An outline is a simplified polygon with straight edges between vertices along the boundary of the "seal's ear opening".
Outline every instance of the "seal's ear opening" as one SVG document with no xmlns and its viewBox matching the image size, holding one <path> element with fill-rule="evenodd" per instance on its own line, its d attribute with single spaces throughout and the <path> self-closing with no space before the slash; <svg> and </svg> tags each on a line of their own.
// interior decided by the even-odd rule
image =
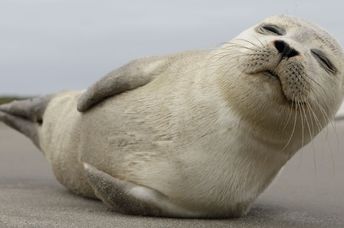
<svg viewBox="0 0 344 228">
<path fill-rule="evenodd" d="M 43 123 L 43 116 L 47 106 L 52 97 L 53 96 L 46 96 L 42 97 L 38 97 L 30 99 L 24 100 L 14 101 L 0 106 L 0 120 L 10 127 L 20 132 L 31 139 L 35 145 L 39 147 L 38 129 Z"/>
</svg>

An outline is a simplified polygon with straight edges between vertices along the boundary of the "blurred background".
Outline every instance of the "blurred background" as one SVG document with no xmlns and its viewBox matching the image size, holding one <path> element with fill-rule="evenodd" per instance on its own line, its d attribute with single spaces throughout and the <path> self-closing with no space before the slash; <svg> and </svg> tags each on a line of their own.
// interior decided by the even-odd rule
<svg viewBox="0 0 344 228">
<path fill-rule="evenodd" d="M 243 30 L 269 15 L 284 14 L 299 16 L 322 26 L 337 38 L 340 43 L 344 43 L 344 31 L 343 2 L 339 0 L 330 1 L 300 0 L 279 1 L 269 0 L 250 1 L 246 0 L 237 1 L 221 0 L 159 0 L 140 0 L 120 1 L 100 0 L 96 1 L 84 0 L 0 0 L 0 95 L 40 95 L 68 89 L 82 89 L 88 86 L 111 70 L 133 59 L 145 56 L 171 53 L 191 49 L 203 49 L 212 48 L 232 38 Z"/>
</svg>

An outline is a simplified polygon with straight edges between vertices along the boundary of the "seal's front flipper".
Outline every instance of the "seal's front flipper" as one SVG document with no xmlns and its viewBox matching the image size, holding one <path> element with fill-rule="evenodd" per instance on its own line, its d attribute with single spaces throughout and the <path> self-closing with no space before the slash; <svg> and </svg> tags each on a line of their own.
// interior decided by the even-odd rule
<svg viewBox="0 0 344 228">
<path fill-rule="evenodd" d="M 43 115 L 46 108 L 52 96 L 46 96 L 44 97 L 38 97 L 30 99 L 24 100 L 14 101 L 0 106 L 0 120 L 10 127 L 20 132 L 31 139 L 35 145 L 39 147 L 38 131 L 38 127 L 42 124 L 43 120 Z"/>
<path fill-rule="evenodd" d="M 152 216 L 177 217 L 200 217 L 199 213 L 192 212 L 176 205 L 165 195 L 151 188 L 124 181 L 113 177 L 103 172 L 88 164 L 84 163 L 84 167 L 88 181 L 91 186 L 94 190 L 97 197 L 101 199 L 106 204 L 116 211 L 127 214 L 135 215 Z"/>
<path fill-rule="evenodd" d="M 154 79 L 158 74 L 165 70 L 168 64 L 168 57 L 149 57 L 130 62 L 129 64 L 123 66 L 118 69 L 111 72 L 103 78 L 98 81 L 84 92 L 79 99 L 77 108 L 79 112 L 84 112 L 88 110 L 94 106 L 107 98 L 121 93 L 126 91 L 131 90 L 144 85 L 148 83 Z"/>
</svg>

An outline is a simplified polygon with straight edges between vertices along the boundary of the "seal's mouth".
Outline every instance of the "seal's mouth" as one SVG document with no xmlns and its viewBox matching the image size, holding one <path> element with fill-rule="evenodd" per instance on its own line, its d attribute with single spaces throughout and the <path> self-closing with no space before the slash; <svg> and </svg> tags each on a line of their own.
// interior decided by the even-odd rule
<svg viewBox="0 0 344 228">
<path fill-rule="evenodd" d="M 257 73 L 263 74 L 265 76 L 269 77 L 269 78 L 274 80 L 278 80 L 279 84 L 280 84 L 281 90 L 282 95 L 284 98 L 288 103 L 288 104 L 292 105 L 295 101 L 289 98 L 288 97 L 285 92 L 282 85 L 282 82 L 279 76 L 275 70 L 269 69 L 265 69 L 267 70 L 263 70 Z"/>
<path fill-rule="evenodd" d="M 278 80 L 280 84 L 281 88 L 281 91 L 284 98 L 288 103 L 288 104 L 294 106 L 299 105 L 303 105 L 306 103 L 303 101 L 296 101 L 292 99 L 288 98 L 288 97 L 285 92 L 283 88 L 281 80 L 278 74 L 273 70 L 265 70 L 260 72 L 258 72 L 274 80 Z"/>
<path fill-rule="evenodd" d="M 260 73 L 264 74 L 266 76 L 270 77 L 268 78 L 276 79 L 280 81 L 280 79 L 277 73 L 276 73 L 272 70 L 265 70 Z"/>
</svg>

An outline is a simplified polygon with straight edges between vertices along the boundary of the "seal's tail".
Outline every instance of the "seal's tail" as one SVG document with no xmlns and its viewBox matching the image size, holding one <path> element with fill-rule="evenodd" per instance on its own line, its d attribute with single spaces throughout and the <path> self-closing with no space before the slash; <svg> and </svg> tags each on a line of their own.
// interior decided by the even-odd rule
<svg viewBox="0 0 344 228">
<path fill-rule="evenodd" d="M 43 115 L 48 104 L 52 97 L 53 96 L 46 96 L 42 97 L 37 97 L 30 99 L 24 100 L 14 101 L 8 104 L 0 105 L 0 120 L 10 127 L 20 132 L 30 138 L 35 144 L 35 145 L 39 147 L 38 129 L 41 124 L 42 126 L 43 120 Z"/>
</svg>

